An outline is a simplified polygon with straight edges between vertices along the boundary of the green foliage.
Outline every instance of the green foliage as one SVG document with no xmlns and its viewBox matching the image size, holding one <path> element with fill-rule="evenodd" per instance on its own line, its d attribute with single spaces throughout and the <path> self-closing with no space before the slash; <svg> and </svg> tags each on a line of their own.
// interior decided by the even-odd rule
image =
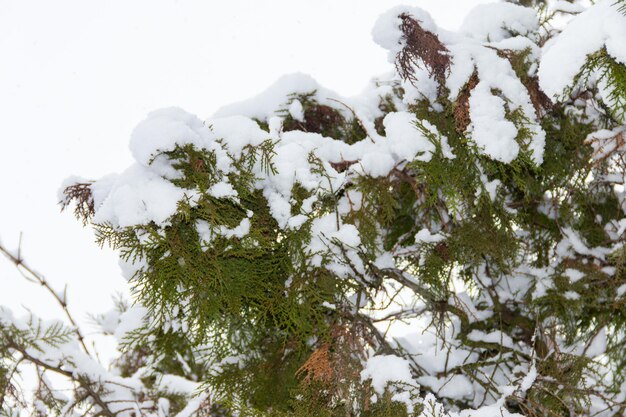
<svg viewBox="0 0 626 417">
<path fill-rule="evenodd" d="M 589 83 L 591 78 L 594 76 L 599 87 L 606 93 L 603 100 L 608 115 L 618 122 L 626 122 L 626 68 L 623 63 L 619 62 L 613 57 L 604 48 L 587 56 L 587 60 L 576 78 L 577 82 L 585 85 Z M 624 5 L 619 9 L 624 12 L 626 8 Z"/>
</svg>

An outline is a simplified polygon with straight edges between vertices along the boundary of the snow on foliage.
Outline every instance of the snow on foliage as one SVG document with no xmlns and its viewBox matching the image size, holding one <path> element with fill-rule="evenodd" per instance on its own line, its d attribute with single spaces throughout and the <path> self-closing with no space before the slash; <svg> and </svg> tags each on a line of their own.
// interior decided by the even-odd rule
<svg viewBox="0 0 626 417">
<path fill-rule="evenodd" d="M 210 415 L 340 415 L 450 417 L 577 415 L 610 417 L 625 410 L 624 344 L 626 286 L 623 236 L 626 229 L 626 135 L 619 107 L 625 93 L 626 24 L 619 2 L 600 0 L 586 10 L 557 3 L 551 10 L 567 11 L 560 34 L 536 9 L 506 2 L 481 5 L 472 11 L 457 34 L 440 29 L 424 9 L 398 6 L 380 16 L 372 32 L 374 41 L 387 50 L 396 71 L 373 80 L 359 97 L 341 97 L 302 74 L 287 75 L 252 99 L 226 106 L 205 121 L 176 107 L 154 111 L 133 130 L 130 147 L 135 163 L 124 172 L 91 182 L 76 177 L 65 183 L 62 204 L 77 203 L 76 215 L 94 225 L 98 240 L 120 250 L 122 271 L 133 287 L 135 307 L 122 306 L 96 319 L 104 332 L 117 338 L 125 348 L 110 372 L 93 360 L 72 330 L 37 321 L 38 329 L 60 328 L 62 339 L 41 349 L 31 326 L 0 309 L 0 330 L 11 337 L 7 352 L 21 352 L 70 378 L 83 374 L 81 407 L 92 407 L 106 415 L 130 415 L 137 410 L 123 407 L 131 401 L 149 416 L 188 415 L 207 409 Z M 97 381 L 100 392 L 87 391 Z"/>
<path fill-rule="evenodd" d="M 538 74 L 542 89 L 550 96 L 560 95 L 571 85 L 575 78 L 579 74 L 589 55 L 606 47 L 606 52 L 622 64 L 626 64 L 626 15 L 619 12 L 615 0 L 600 0 L 594 5 L 577 16 L 570 22 L 559 35 L 546 44 Z"/>
<path fill-rule="evenodd" d="M 230 157 L 239 157 L 246 146 L 257 146 L 267 139 L 276 140 L 274 161 L 277 172 L 267 177 L 258 167 L 255 173 L 262 181 L 262 186 L 276 220 L 284 227 L 290 221 L 288 213 L 291 190 L 296 182 L 309 189 L 326 186 L 324 175 L 312 173 L 307 160 L 312 151 L 325 164 L 337 164 L 349 159 L 360 162 L 351 169 L 376 177 L 386 177 L 398 164 L 416 159 L 428 162 L 437 144 L 448 150 L 446 138 L 440 136 L 437 143 L 415 127 L 417 121 L 414 115 L 407 112 L 390 112 L 384 118 L 385 138 L 374 133 L 369 141 L 361 141 L 351 144 L 305 132 L 266 133 L 254 120 L 267 120 L 287 102 L 290 94 L 315 92 L 313 96 L 320 104 L 332 103 L 344 113 L 348 110 L 337 103 L 353 103 L 345 106 L 357 114 L 368 114 L 374 104 L 366 103 L 364 98 L 345 99 L 321 87 L 309 77 L 301 74 L 293 74 L 281 78 L 270 88 L 253 99 L 227 106 L 218 111 L 215 117 L 203 123 L 199 118 L 178 108 L 162 109 L 151 113 L 133 132 L 130 148 L 138 164 L 150 167 L 145 176 L 145 195 L 140 195 L 142 188 L 134 169 L 119 178 L 102 207 L 98 207 L 96 221 L 100 223 L 108 221 L 115 225 L 128 226 L 152 220 L 161 224 L 173 211 L 172 203 L 191 196 L 160 183 L 152 174 L 174 179 L 179 175 L 164 154 L 178 146 L 189 144 L 218 154 L 217 166 L 226 174 L 231 170 Z M 472 74 L 468 66 L 475 66 L 479 81 L 469 97 L 470 135 L 481 151 L 495 160 L 510 163 L 518 156 L 521 145 L 526 147 L 535 163 L 542 164 L 545 133 L 537 123 L 536 115 L 527 90 L 516 75 L 507 59 L 498 56 L 495 50 L 473 39 L 501 41 L 516 34 L 525 35 L 537 28 L 537 20 L 532 10 L 516 5 L 494 4 L 481 6 L 470 14 L 464 25 L 464 33 L 472 33 L 472 37 L 460 37 L 440 31 L 425 10 L 414 8 L 395 8 L 380 17 L 373 31 L 374 39 L 394 56 L 403 46 L 402 33 L 398 28 L 398 14 L 414 14 L 426 30 L 441 34 L 451 52 L 452 62 L 459 63 L 451 68 L 450 96 L 455 97 Z M 225 181 L 214 190 L 214 196 L 236 196 Z M 296 121 L 304 117 L 300 102 L 293 99 L 288 111 L 297 114 Z M 509 114 L 519 109 L 525 120 L 516 124 Z M 329 167 L 331 175 L 339 185 L 343 176 Z M 518 145 L 521 128 L 531 131 Z M 152 198 L 156 193 L 164 196 L 162 201 Z M 482 35 L 479 30 L 493 31 Z M 115 213 L 118 208 L 126 213 Z M 372 123 L 361 119 L 362 124 Z"/>
<path fill-rule="evenodd" d="M 405 384 L 409 386 L 417 387 L 418 385 L 411 374 L 410 369 L 410 364 L 406 359 L 392 355 L 378 355 L 368 359 L 361 374 L 362 380 L 370 380 L 373 388 L 377 394 L 382 395 L 389 389 L 389 384 Z M 409 405 L 412 403 L 407 401 Z"/>
<path fill-rule="evenodd" d="M 534 10 L 517 5 L 495 3 L 477 6 L 467 17 L 461 30 L 462 36 L 439 29 L 426 11 L 412 8 L 394 8 L 379 18 L 373 31 L 374 40 L 389 51 L 390 60 L 394 61 L 397 54 L 405 47 L 406 41 L 398 23 L 398 16 L 402 14 L 410 15 L 427 31 L 437 35 L 443 43 L 451 62 L 451 67 L 445 79 L 450 98 L 456 98 L 475 70 L 479 84 L 472 91 L 470 101 L 471 137 L 486 154 L 497 160 L 508 163 L 518 156 L 519 146 L 516 140 L 521 127 L 529 128 L 531 133 L 524 143 L 531 152 L 533 160 L 538 164 L 542 162 L 546 134 L 538 124 L 529 93 L 516 74 L 508 60 L 498 55 L 497 50 L 538 49 L 535 43 L 538 20 Z M 521 110 L 525 120 L 517 123 L 506 115 L 506 106 L 509 112 Z"/>
<path fill-rule="evenodd" d="M 310 75 L 301 73 L 295 73 L 282 76 L 271 86 L 256 96 L 246 100 L 224 106 L 215 113 L 214 117 L 242 116 L 262 120 L 267 120 L 288 101 L 289 95 L 293 94 L 315 92 L 315 99 L 321 103 L 326 104 L 326 100 L 329 98 L 337 97 L 337 94 L 319 85 Z"/>
<path fill-rule="evenodd" d="M 516 36 L 529 36 L 532 38 L 539 26 L 538 18 L 536 13 L 533 9 L 510 3 L 492 3 L 479 5 L 472 9 L 466 17 L 460 29 L 461 33 L 482 42 L 498 42 Z"/>
</svg>

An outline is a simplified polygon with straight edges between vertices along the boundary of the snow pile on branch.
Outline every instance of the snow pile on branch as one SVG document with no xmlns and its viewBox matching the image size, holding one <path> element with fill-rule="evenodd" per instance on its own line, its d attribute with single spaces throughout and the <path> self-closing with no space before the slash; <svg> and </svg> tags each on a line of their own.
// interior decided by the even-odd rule
<svg viewBox="0 0 626 417">
<path fill-rule="evenodd" d="M 210 193 L 217 198 L 238 197 L 225 176 L 234 171 L 233 160 L 240 158 L 251 147 L 257 147 L 265 141 L 273 142 L 273 162 L 276 170 L 268 175 L 259 162 L 253 169 L 258 179 L 257 186 L 266 195 L 273 215 L 282 227 L 286 227 L 291 219 L 289 202 L 293 187 L 297 183 L 308 189 L 330 190 L 339 188 L 350 172 L 377 177 L 387 176 L 397 165 L 416 159 L 428 161 L 435 150 L 435 144 L 417 128 L 415 116 L 405 112 L 389 113 L 383 121 L 387 136 L 381 137 L 373 131 L 373 137 L 351 144 L 315 133 L 298 131 L 280 132 L 280 118 L 277 130 L 263 131 L 256 121 L 243 116 L 235 116 L 212 118 L 203 124 L 197 117 L 178 108 L 154 111 L 134 131 L 131 140 L 131 150 L 138 164 L 118 176 L 93 183 L 92 188 L 100 197 L 96 203 L 94 220 L 99 223 L 109 223 L 117 227 L 123 227 L 154 222 L 161 225 L 175 212 L 177 202 L 194 197 L 194 191 L 176 187 L 168 179 L 174 180 L 182 176 L 165 154 L 185 144 L 216 154 L 216 166 L 221 174 L 221 180 L 211 187 Z M 278 101 L 287 87 L 279 83 L 258 99 L 265 103 L 274 91 L 281 96 L 270 100 Z M 346 161 L 359 161 L 346 172 L 338 172 L 333 167 Z M 327 172 L 317 173 L 310 159 L 312 154 L 319 159 Z M 251 108 L 260 104 L 251 99 L 245 107 Z M 441 143 L 451 157 L 444 137 Z M 285 78 L 290 88 L 292 78 Z"/>
<path fill-rule="evenodd" d="M 301 93 L 315 92 L 315 99 L 324 104 L 328 104 L 328 99 L 333 98 L 338 98 L 337 94 L 323 87 L 315 80 L 310 75 L 302 73 L 293 73 L 282 76 L 272 85 L 258 95 L 240 102 L 233 103 L 222 107 L 213 115 L 217 118 L 232 116 L 244 116 L 260 120 L 266 120 L 273 116 L 288 100 L 290 95 Z"/>
<path fill-rule="evenodd" d="M 481 42 L 499 42 L 517 36 L 532 36 L 535 31 L 540 27 L 536 13 L 533 9 L 510 3 L 494 3 L 478 5 L 471 10 L 464 20 L 460 30 L 464 34 Z"/>
<path fill-rule="evenodd" d="M 622 64 L 626 64 L 626 16 L 619 11 L 619 7 L 614 0 L 600 0 L 594 5 L 578 15 L 570 22 L 558 36 L 546 44 L 538 73 L 542 89 L 550 96 L 557 96 L 562 94 L 567 87 L 571 85 L 575 78 L 579 74 L 589 55 L 605 48 L 607 53 Z"/>
<path fill-rule="evenodd" d="M 450 62 L 449 68 L 438 69 L 433 67 L 433 55 L 422 46 L 421 56 L 415 59 L 414 64 L 426 66 L 430 73 L 445 72 L 444 82 L 451 99 L 455 100 L 474 75 L 478 80 L 471 92 L 469 107 L 471 123 L 468 127 L 471 137 L 485 154 L 496 160 L 509 163 L 518 157 L 520 145 L 528 149 L 534 162 L 538 165 L 542 164 L 545 141 L 545 133 L 539 125 L 535 109 L 528 90 L 515 72 L 508 59 L 499 55 L 499 51 L 530 49 L 534 51 L 539 50 L 533 41 L 539 23 L 533 10 L 523 7 L 506 3 L 477 6 L 467 17 L 462 30 L 463 36 L 439 29 L 427 12 L 416 8 L 394 8 L 379 18 L 373 30 L 374 41 L 389 51 L 389 55 L 397 66 L 403 66 L 402 62 L 395 61 L 402 51 L 425 41 L 424 36 L 430 37 L 428 42 L 438 42 L 438 55 L 446 54 Z M 401 30 L 402 24 L 399 14 L 418 23 L 424 34 L 406 33 Z M 513 121 L 512 113 L 520 111 L 523 116 Z M 522 139 L 520 133 L 523 128 L 530 132 Z"/>
</svg>

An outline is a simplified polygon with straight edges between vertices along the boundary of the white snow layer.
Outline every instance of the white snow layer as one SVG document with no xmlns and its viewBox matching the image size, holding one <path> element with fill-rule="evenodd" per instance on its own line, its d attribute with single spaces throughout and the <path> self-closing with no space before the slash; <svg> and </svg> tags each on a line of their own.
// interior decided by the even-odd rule
<svg viewBox="0 0 626 417">
<path fill-rule="evenodd" d="M 146 166 L 150 165 L 154 169 L 158 165 L 162 165 L 162 175 L 174 174 L 167 163 L 153 159 L 163 152 L 173 150 L 175 146 L 190 143 L 201 149 L 211 137 L 211 133 L 200 119 L 196 116 L 176 107 L 158 109 L 150 113 L 145 120 L 138 124 L 131 136 L 129 147 L 133 156 L 138 163 Z"/>
<path fill-rule="evenodd" d="M 410 364 L 406 359 L 393 355 L 378 355 L 369 358 L 366 363 L 364 368 L 361 373 L 361 380 L 370 380 L 373 388 L 379 394 L 383 394 L 389 383 L 402 383 L 410 385 L 417 386 L 410 372 Z"/>
<path fill-rule="evenodd" d="M 524 36 L 537 30 L 539 26 L 537 15 L 533 9 L 510 3 L 492 3 L 490 4 L 482 4 L 475 7 L 468 13 L 461 27 L 461 32 L 468 36 L 483 42 L 497 42 L 516 35 L 520 35 Z"/>
<path fill-rule="evenodd" d="M 519 146 L 515 139 L 519 131 L 513 123 L 505 118 L 505 103 L 503 99 L 492 94 L 487 84 L 480 82 L 472 91 L 469 99 L 470 109 L 470 115 L 473 128 L 472 137 L 478 146 L 482 148 L 486 154 L 499 161 L 508 163 L 517 157 L 519 150 Z"/>
<path fill-rule="evenodd" d="M 323 104 L 328 97 L 339 97 L 335 93 L 319 85 L 317 81 L 307 74 L 299 73 L 292 73 L 280 77 L 274 84 L 258 95 L 246 100 L 234 103 L 221 107 L 213 116 L 217 118 L 238 115 L 263 120 L 268 119 L 287 102 L 292 94 L 316 92 L 314 98 Z"/>
<path fill-rule="evenodd" d="M 424 29 L 433 33 L 437 33 L 437 26 L 429 13 L 422 9 L 416 7 L 404 6 L 396 6 L 379 16 L 371 32 L 374 42 L 390 52 L 388 56 L 390 62 L 394 62 L 396 54 L 404 47 L 403 34 L 399 28 L 402 22 L 399 16 L 403 14 L 410 16 L 417 20 Z"/>
<path fill-rule="evenodd" d="M 605 47 L 607 52 L 620 63 L 626 64 L 626 15 L 619 12 L 614 0 L 601 0 L 575 17 L 554 40 L 545 46 L 538 74 L 541 88 L 550 96 L 559 96 L 572 82 L 581 69 L 589 55 Z"/>
<path fill-rule="evenodd" d="M 152 221 L 159 224 L 163 223 L 176 212 L 177 204 L 185 196 L 185 192 L 150 169 L 136 163 L 118 176 L 111 182 L 107 181 L 103 183 L 99 181 L 92 185 L 92 189 L 99 194 L 106 194 L 101 204 L 97 208 L 93 221 L 102 224 L 109 223 L 115 227 L 122 227 L 146 224 Z"/>
</svg>

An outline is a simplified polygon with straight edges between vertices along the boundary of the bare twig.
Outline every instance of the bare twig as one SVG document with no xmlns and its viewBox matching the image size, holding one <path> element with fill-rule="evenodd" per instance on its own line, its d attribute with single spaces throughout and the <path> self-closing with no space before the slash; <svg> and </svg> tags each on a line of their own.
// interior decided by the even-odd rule
<svg viewBox="0 0 626 417">
<path fill-rule="evenodd" d="M 16 256 L 0 244 L 0 252 L 4 254 L 15 266 L 25 279 L 31 282 L 38 283 L 47 290 L 61 307 L 72 327 L 84 351 L 87 355 L 91 356 L 79 327 L 69 310 L 66 300 L 66 294 L 67 288 L 65 288 L 62 297 L 54 290 L 45 278 L 27 265 L 21 257 L 21 248 L 18 248 L 18 256 Z"/>
<path fill-rule="evenodd" d="M 25 360 L 37 366 L 66 377 L 75 382 L 87 393 L 100 408 L 101 410 L 99 414 L 108 417 L 115 417 L 116 413 L 112 412 L 107 405 L 107 403 L 95 389 L 92 386 L 98 383 L 91 381 L 87 378 L 81 375 L 62 368 L 61 366 L 53 366 L 30 354 L 26 348 L 20 345 L 6 332 L 2 330 L 2 336 L 5 341 L 6 346 L 19 352 Z"/>
</svg>

